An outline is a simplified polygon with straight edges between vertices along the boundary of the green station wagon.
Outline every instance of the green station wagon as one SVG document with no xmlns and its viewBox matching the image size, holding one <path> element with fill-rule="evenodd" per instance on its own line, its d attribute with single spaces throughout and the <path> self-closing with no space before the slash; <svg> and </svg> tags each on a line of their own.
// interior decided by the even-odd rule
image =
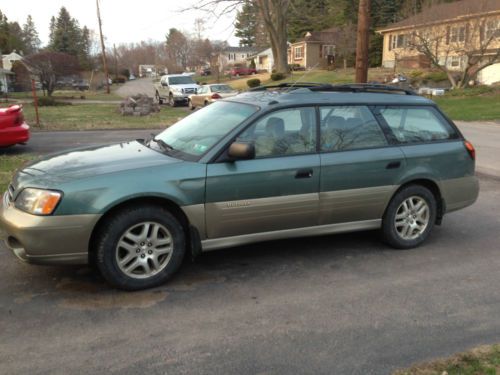
<svg viewBox="0 0 500 375">
<path fill-rule="evenodd" d="M 22 260 L 36 264 L 94 264 L 112 285 L 129 291 L 160 285 L 177 271 L 186 255 L 197 256 L 200 252 L 262 241 L 363 230 L 380 229 L 384 241 L 394 248 L 405 249 L 417 246 L 427 239 L 434 225 L 441 223 L 444 214 L 470 205 L 477 199 L 479 188 L 475 173 L 475 150 L 432 101 L 408 91 L 377 85 L 283 85 L 264 87 L 215 103 L 188 116 L 151 139 L 73 150 L 49 156 L 28 165 L 17 172 L 0 205 L 0 230 L 7 246 Z"/>
</svg>

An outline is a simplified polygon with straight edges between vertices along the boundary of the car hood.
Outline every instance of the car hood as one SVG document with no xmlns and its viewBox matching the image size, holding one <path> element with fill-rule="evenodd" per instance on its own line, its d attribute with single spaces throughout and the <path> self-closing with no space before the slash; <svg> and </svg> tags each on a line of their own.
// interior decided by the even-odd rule
<svg viewBox="0 0 500 375">
<path fill-rule="evenodd" d="M 199 86 L 196 84 L 174 84 L 170 85 L 170 87 L 178 89 L 187 89 L 185 88 L 192 89 L 197 89 Z"/>
<path fill-rule="evenodd" d="M 15 175 L 13 182 L 15 188 L 31 186 L 48 187 L 67 181 L 140 168 L 151 167 L 164 164 L 181 163 L 182 161 L 153 150 L 136 141 L 70 150 L 57 154 L 53 154 L 29 164 Z"/>
</svg>

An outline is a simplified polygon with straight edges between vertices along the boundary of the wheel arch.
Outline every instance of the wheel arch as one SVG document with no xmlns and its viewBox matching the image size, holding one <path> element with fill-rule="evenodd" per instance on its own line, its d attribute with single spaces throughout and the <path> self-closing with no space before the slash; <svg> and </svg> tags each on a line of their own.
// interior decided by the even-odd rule
<svg viewBox="0 0 500 375">
<path fill-rule="evenodd" d="M 178 204 L 168 198 L 155 196 L 138 196 L 117 202 L 113 205 L 107 208 L 105 212 L 99 219 L 92 230 L 88 245 L 89 263 L 91 264 L 95 264 L 96 248 L 96 243 L 101 230 L 103 229 L 106 222 L 109 218 L 121 210 L 128 207 L 144 205 L 151 205 L 160 206 L 167 209 L 179 222 L 182 226 L 184 230 L 187 248 L 190 251 L 193 258 L 200 253 L 201 244 L 197 230 L 194 226 L 191 225 L 187 216 Z"/>
<path fill-rule="evenodd" d="M 436 200 L 437 207 L 436 218 L 436 224 L 440 225 L 445 212 L 445 202 L 439 184 L 434 180 L 430 178 L 424 177 L 420 177 L 407 180 L 398 187 L 393 193 L 384 211 L 384 216 L 388 207 L 394 196 L 398 193 L 403 189 L 411 185 L 419 185 L 424 187 L 431 191 L 434 196 Z"/>
</svg>

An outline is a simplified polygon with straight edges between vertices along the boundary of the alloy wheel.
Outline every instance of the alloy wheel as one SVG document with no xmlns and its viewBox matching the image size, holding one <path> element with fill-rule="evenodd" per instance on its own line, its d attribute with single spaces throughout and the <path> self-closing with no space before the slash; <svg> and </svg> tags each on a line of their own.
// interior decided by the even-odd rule
<svg viewBox="0 0 500 375">
<path fill-rule="evenodd" d="M 411 196 L 403 201 L 398 208 L 396 212 L 394 223 L 396 231 L 401 238 L 405 240 L 414 240 L 423 234 L 429 225 L 430 213 L 430 209 L 426 200 L 418 196 Z"/>
</svg>

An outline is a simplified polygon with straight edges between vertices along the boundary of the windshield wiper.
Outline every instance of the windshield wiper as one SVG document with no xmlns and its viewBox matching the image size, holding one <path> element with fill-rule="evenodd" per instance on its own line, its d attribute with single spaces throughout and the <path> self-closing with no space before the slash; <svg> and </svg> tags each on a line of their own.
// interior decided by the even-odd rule
<svg viewBox="0 0 500 375">
<path fill-rule="evenodd" d="M 175 151 L 174 147 L 173 147 L 161 139 L 155 138 L 154 137 L 150 140 L 158 144 L 163 150 L 171 152 L 171 151 Z"/>
</svg>

